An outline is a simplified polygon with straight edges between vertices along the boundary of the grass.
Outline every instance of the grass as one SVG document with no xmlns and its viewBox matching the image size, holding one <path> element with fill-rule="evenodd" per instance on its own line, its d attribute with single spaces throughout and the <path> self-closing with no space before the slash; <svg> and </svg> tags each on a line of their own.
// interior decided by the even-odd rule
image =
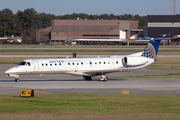
<svg viewBox="0 0 180 120">
<path fill-rule="evenodd" d="M 74 45 L 76 46 L 68 45 L 69 46 L 61 45 L 30 45 L 26 44 L 28 45 L 0 45 L 0 48 L 145 48 L 146 45 L 129 45 L 131 46 L 123 45 Z M 176 46 L 172 45 L 168 45 L 164 46 L 165 45 L 160 45 L 160 48 L 179 48 L 179 45 L 174 45 Z"/>
<path fill-rule="evenodd" d="M 44 57 L 0 57 L 0 64 L 17 64 L 23 60 L 28 59 L 49 59 L 47 57 L 43 58 Z"/>
<path fill-rule="evenodd" d="M 146 67 L 146 68 L 161 69 L 172 69 L 179 70 L 180 68 L 180 59 L 179 61 L 180 58 L 178 57 L 158 57 L 157 60 L 158 61 L 156 61 L 152 64 Z"/>
<path fill-rule="evenodd" d="M 117 118 L 142 119 L 180 119 L 180 96 L 153 96 L 131 95 L 38 95 L 33 98 L 21 98 L 17 96 L 5 95 L 0 95 L 0 119 L 3 114 L 12 113 L 21 113 L 30 112 L 50 114 L 58 118 L 65 118 L 65 116 L 72 116 L 77 119 L 91 118 L 93 119 L 99 116 L 106 116 L 106 120 L 110 115 L 113 120 L 113 115 Z M 50 119 L 49 117 L 45 119 Z"/>
<path fill-rule="evenodd" d="M 43 54 L 52 53 L 97 53 L 95 52 L 102 53 L 119 53 L 117 54 L 125 53 L 129 54 L 133 53 L 142 52 L 143 48 L 142 50 L 94 50 L 96 49 L 92 50 L 85 50 L 81 49 L 83 50 L 0 50 L 1 55 L 2 54 L 17 53 L 15 54 L 21 53 L 22 55 L 22 53 L 26 54 L 37 53 Z M 164 54 L 179 54 L 180 52 L 180 50 L 160 50 L 157 52 Z"/>
<path fill-rule="evenodd" d="M 165 74 L 163 75 L 136 75 L 122 76 L 109 76 L 109 78 L 180 78 L 180 74 Z"/>
<path fill-rule="evenodd" d="M 30 53 L 39 53 L 43 54 L 52 53 L 75 53 L 73 52 L 78 53 L 96 53 L 94 52 L 103 53 L 121 53 L 119 52 L 128 53 L 140 52 L 143 50 L 85 50 L 81 49 L 83 50 L 0 50 L 1 55 L 2 54 L 17 53 L 15 54 L 22 53 L 27 53 L 25 54 Z"/>
</svg>

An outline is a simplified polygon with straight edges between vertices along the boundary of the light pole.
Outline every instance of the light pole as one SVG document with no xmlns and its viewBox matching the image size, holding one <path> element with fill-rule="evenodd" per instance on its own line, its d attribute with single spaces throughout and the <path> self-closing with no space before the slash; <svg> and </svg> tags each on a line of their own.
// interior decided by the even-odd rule
<svg viewBox="0 0 180 120">
<path fill-rule="evenodd" d="M 111 28 L 112 32 L 112 40 L 113 38 L 113 28 Z"/>
<path fill-rule="evenodd" d="M 68 27 L 66 28 L 67 34 L 67 44 L 68 42 Z"/>
</svg>

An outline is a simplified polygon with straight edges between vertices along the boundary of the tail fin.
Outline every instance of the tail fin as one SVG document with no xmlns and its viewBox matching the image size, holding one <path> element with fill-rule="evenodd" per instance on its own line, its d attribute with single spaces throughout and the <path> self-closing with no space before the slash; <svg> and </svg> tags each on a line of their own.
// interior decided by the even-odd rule
<svg viewBox="0 0 180 120">
<path fill-rule="evenodd" d="M 145 56 L 144 57 L 156 59 L 158 50 L 159 48 L 160 42 L 162 38 L 160 39 L 158 38 L 156 42 L 154 38 L 154 40 L 151 39 L 149 43 L 148 43 L 141 56 Z"/>
<path fill-rule="evenodd" d="M 172 37 L 170 38 L 165 38 L 166 34 L 165 33 L 162 37 L 150 38 L 149 37 L 150 41 L 149 43 L 148 43 L 141 56 L 145 56 L 144 57 L 156 59 L 157 55 L 157 54 L 161 40 L 163 40 L 174 39 Z"/>
</svg>

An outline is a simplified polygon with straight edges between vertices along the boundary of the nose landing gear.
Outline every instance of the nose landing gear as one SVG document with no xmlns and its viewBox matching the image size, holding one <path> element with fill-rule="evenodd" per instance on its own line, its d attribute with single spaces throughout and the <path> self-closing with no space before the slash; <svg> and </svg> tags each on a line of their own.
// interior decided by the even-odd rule
<svg viewBox="0 0 180 120">
<path fill-rule="evenodd" d="M 15 77 L 15 82 L 19 82 L 20 80 L 19 79 L 19 75 L 15 74 L 6 74 L 8 75 L 6 76 Z"/>
<path fill-rule="evenodd" d="M 19 82 L 20 81 L 19 78 L 15 78 L 15 82 Z"/>
</svg>

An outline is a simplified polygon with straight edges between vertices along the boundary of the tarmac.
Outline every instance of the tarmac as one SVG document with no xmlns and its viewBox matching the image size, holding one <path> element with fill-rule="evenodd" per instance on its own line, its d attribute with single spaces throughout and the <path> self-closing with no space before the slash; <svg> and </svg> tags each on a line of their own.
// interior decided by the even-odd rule
<svg viewBox="0 0 180 120">
<path fill-rule="evenodd" d="M 35 91 L 35 95 L 44 94 L 109 94 L 120 95 L 125 94 L 121 91 L 128 90 L 130 95 L 159 95 L 176 96 L 180 96 L 180 78 L 126 78 L 128 79 L 124 78 L 123 79 L 119 78 L 109 78 L 108 82 L 100 81 L 99 77 L 93 77 L 93 81 L 86 81 L 80 76 L 75 76 L 63 74 L 46 74 L 42 76 L 38 75 L 24 75 L 20 76 L 20 82 L 15 82 L 13 77 L 7 77 L 4 72 L 11 67 L 15 65 L 13 64 L 0 64 L 0 95 L 18 95 L 20 94 L 22 89 L 31 89 Z M 129 72 L 107 74 L 110 76 L 122 76 L 133 75 L 146 75 L 161 74 L 180 73 L 180 70 L 170 70 L 150 69 L 142 69 L 137 71 Z"/>
</svg>

